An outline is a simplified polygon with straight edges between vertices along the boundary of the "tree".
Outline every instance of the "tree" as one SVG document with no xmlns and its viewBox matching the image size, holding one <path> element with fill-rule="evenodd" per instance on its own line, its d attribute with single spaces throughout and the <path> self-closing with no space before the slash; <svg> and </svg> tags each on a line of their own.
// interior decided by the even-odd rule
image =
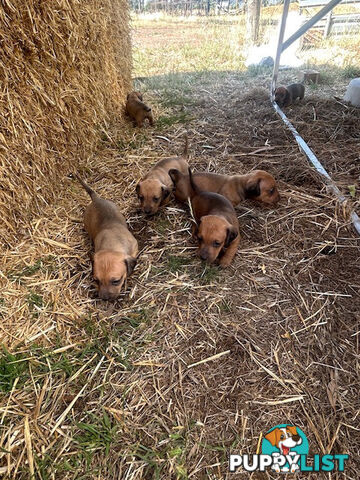
<svg viewBox="0 0 360 480">
<path fill-rule="evenodd" d="M 256 45 L 258 43 L 259 35 L 260 16 L 261 4 L 261 0 L 246 0 L 246 36 L 248 44 L 252 45 Z"/>
</svg>

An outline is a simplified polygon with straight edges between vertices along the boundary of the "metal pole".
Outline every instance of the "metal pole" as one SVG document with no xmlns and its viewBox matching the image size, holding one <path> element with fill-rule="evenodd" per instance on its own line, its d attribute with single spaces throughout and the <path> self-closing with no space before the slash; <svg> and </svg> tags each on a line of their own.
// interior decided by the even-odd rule
<svg viewBox="0 0 360 480">
<path fill-rule="evenodd" d="M 277 51 L 274 64 L 273 74 L 271 88 L 270 97 L 271 101 L 272 101 L 277 79 L 282 49 L 282 45 L 284 36 L 290 0 L 284 0 L 284 4 L 280 27 Z"/>
<path fill-rule="evenodd" d="M 329 12 L 338 4 L 342 1 L 340 0 L 332 0 L 326 5 L 316 14 L 303 25 L 292 35 L 282 44 L 282 52 L 287 48 L 295 41 L 301 36 L 316 23 Z M 285 4 L 284 7 L 285 9 Z"/>
<path fill-rule="evenodd" d="M 337 198 L 341 205 L 346 202 L 346 198 L 342 195 L 340 191 L 326 170 L 319 161 L 314 153 L 307 144 L 297 131 L 283 112 L 276 103 L 272 100 L 272 104 L 275 110 L 292 133 L 300 148 L 301 148 L 315 168 L 325 179 L 326 184 L 327 184 Z M 360 235 L 360 219 L 358 215 L 352 210 L 350 217 L 355 228 L 358 234 Z"/>
</svg>

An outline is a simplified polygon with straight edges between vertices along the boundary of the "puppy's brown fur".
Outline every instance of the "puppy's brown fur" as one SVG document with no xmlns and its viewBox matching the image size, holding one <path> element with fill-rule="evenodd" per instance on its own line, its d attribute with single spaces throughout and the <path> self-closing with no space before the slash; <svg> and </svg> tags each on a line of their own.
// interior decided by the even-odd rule
<svg viewBox="0 0 360 480">
<path fill-rule="evenodd" d="M 144 103 L 143 102 L 143 97 L 141 93 L 142 92 L 134 91 L 127 95 L 126 112 L 134 121 L 138 127 L 142 127 L 146 118 L 149 120 L 150 125 L 154 125 L 154 121 L 151 108 Z"/>
<path fill-rule="evenodd" d="M 294 103 L 298 99 L 303 100 L 305 92 L 305 86 L 299 83 L 295 83 L 297 84 L 292 84 L 286 87 L 278 87 L 275 91 L 275 101 L 281 108 L 286 107 Z"/>
<path fill-rule="evenodd" d="M 136 190 L 143 212 L 148 215 L 153 215 L 158 211 L 159 207 L 168 201 L 174 186 L 169 174 L 170 169 L 175 169 L 181 173 L 185 174 L 188 170 L 188 165 L 186 158 L 188 155 L 188 140 L 186 136 L 184 151 L 181 157 L 173 157 L 159 161 L 137 185 Z"/>
<path fill-rule="evenodd" d="M 256 170 L 244 175 L 237 175 L 231 176 L 212 173 L 200 172 L 192 174 L 194 183 L 196 184 L 200 191 L 205 191 L 217 193 L 224 196 L 235 206 L 245 199 L 249 198 L 272 206 L 278 202 L 280 197 L 274 177 L 266 171 L 260 170 Z M 195 192 L 191 187 L 189 176 L 177 171 L 173 170 L 169 172 L 175 186 L 174 193 L 177 200 L 184 201 L 188 198 L 192 198 Z"/>
<path fill-rule="evenodd" d="M 226 267 L 230 265 L 236 253 L 240 240 L 238 220 L 233 206 L 225 197 L 216 193 L 206 192 L 200 192 L 195 184 L 193 183 L 190 169 L 189 168 L 190 183 L 195 193 L 191 201 L 192 209 L 197 225 L 193 231 L 193 235 L 197 238 L 199 245 L 198 253 L 201 259 L 211 263 L 218 259 L 221 266 Z"/>
<path fill-rule="evenodd" d="M 85 228 L 93 242 L 95 252 L 93 258 L 93 276 L 97 286 L 99 298 L 106 300 L 114 300 L 119 296 L 122 287 L 126 279 L 132 272 L 136 264 L 136 259 L 138 252 L 138 245 L 137 241 L 127 228 L 126 222 L 117 205 L 111 201 L 100 198 L 91 188 L 76 175 L 75 176 L 90 196 L 93 202 L 86 208 L 84 216 L 84 222 Z"/>
</svg>

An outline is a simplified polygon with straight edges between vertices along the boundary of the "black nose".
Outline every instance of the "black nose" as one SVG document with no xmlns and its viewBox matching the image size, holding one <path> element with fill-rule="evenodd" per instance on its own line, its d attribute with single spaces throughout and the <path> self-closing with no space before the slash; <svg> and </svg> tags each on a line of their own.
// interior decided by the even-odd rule
<svg viewBox="0 0 360 480">
<path fill-rule="evenodd" d="M 145 215 L 146 214 L 151 214 L 151 209 L 149 208 L 144 208 Z"/>
<path fill-rule="evenodd" d="M 296 442 L 298 442 L 300 440 L 300 436 L 298 435 L 292 435 L 292 439 Z"/>
</svg>

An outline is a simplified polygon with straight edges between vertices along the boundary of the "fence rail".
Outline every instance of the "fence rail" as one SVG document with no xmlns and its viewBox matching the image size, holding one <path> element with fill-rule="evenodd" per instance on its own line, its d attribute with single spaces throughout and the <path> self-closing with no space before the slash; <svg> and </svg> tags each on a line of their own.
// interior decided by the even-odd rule
<svg viewBox="0 0 360 480">
<path fill-rule="evenodd" d="M 360 31 L 360 13 L 333 14 L 331 10 L 328 15 L 317 22 L 312 28 L 314 30 L 323 31 L 323 37 L 326 38 L 332 33 L 339 34 L 348 34 Z M 299 0 L 300 13 L 308 12 L 306 11 L 310 8 L 323 6 L 328 3 L 326 0 Z M 360 6 L 360 0 L 342 0 L 341 4 L 356 5 Z M 304 20 L 304 24 L 307 21 L 308 17 Z"/>
</svg>

